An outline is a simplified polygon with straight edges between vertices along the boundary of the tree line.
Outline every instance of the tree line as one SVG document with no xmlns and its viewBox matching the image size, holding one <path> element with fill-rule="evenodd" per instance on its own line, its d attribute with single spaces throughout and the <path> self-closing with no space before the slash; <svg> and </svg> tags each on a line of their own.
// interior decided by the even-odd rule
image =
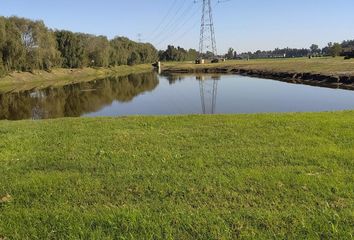
<svg viewBox="0 0 354 240">
<path fill-rule="evenodd" d="M 299 49 L 293 48 L 285 48 L 281 49 L 277 48 L 273 50 L 269 51 L 264 51 L 258 50 L 254 52 L 246 52 L 239 54 L 232 48 L 229 48 L 228 52 L 225 54 L 225 58 L 230 59 L 238 59 L 247 58 L 251 59 L 264 58 L 284 58 L 307 57 L 315 57 L 330 56 L 334 57 L 339 56 L 354 57 L 354 40 L 348 40 L 341 43 L 335 43 L 329 42 L 326 47 L 320 48 L 317 44 L 313 44 L 308 48 L 303 48 Z"/>
<path fill-rule="evenodd" d="M 132 65 L 146 63 L 151 63 L 158 59 L 158 52 L 153 45 L 146 43 L 138 43 L 123 37 L 117 37 L 111 40 L 104 36 L 96 36 L 94 35 L 61 30 L 53 30 L 48 28 L 43 21 L 35 21 L 23 18 L 13 17 L 6 18 L 0 16 L 0 77 L 12 71 L 23 71 L 44 70 L 48 71 L 55 67 L 71 68 L 94 67 L 108 67 L 122 65 Z"/>
<path fill-rule="evenodd" d="M 159 60 L 162 61 L 192 61 L 196 60 L 199 55 L 198 51 L 194 49 L 191 49 L 187 50 L 181 47 L 177 47 L 170 45 L 169 45 L 166 50 L 160 50 L 159 53 Z"/>
<path fill-rule="evenodd" d="M 268 58 L 291 58 L 304 57 L 341 56 L 349 56 L 354 57 L 354 40 L 348 40 L 341 43 L 333 43 L 331 42 L 326 46 L 322 48 L 315 44 L 313 44 L 308 48 L 303 48 L 299 49 L 295 48 L 277 48 L 273 50 L 268 51 L 264 51 L 258 50 L 254 52 L 247 52 L 239 54 L 232 48 L 229 48 L 226 54 L 218 57 L 223 57 L 227 59 L 242 59 L 247 58 L 251 59 Z M 195 49 L 191 49 L 187 50 L 181 47 L 176 47 L 172 45 L 169 45 L 166 50 L 160 50 L 158 53 L 160 61 L 193 61 L 200 57 L 207 59 L 215 57 L 212 53 L 208 52 L 200 56 L 199 52 Z"/>
</svg>

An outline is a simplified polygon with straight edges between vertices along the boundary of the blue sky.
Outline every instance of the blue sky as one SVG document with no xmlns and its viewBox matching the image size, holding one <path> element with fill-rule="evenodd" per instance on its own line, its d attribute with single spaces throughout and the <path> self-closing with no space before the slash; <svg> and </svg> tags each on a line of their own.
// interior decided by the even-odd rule
<svg viewBox="0 0 354 240">
<path fill-rule="evenodd" d="M 126 36 L 136 41 L 140 32 L 142 40 L 151 42 L 159 48 L 164 48 L 169 44 L 179 45 L 187 48 L 191 47 L 198 48 L 201 5 L 190 0 L 97 0 L 0 0 L 0 15 L 7 16 L 13 15 L 35 19 L 42 19 L 51 28 L 105 35 L 111 38 L 115 36 Z M 217 0 L 212 0 L 214 8 L 214 18 L 218 50 L 222 53 L 226 51 L 228 47 L 232 47 L 239 51 L 248 51 L 273 49 L 277 47 L 309 47 L 313 42 L 323 46 L 329 42 L 341 41 L 345 39 L 354 39 L 354 0 L 231 0 L 217 5 Z"/>
</svg>

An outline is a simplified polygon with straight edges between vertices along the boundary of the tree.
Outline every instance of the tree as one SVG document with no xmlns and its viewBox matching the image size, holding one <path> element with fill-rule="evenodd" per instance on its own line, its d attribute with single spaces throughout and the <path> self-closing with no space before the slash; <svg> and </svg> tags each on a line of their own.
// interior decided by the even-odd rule
<svg viewBox="0 0 354 240">
<path fill-rule="evenodd" d="M 349 49 L 353 50 L 352 49 L 354 50 L 354 40 L 345 40 L 347 41 L 343 41 L 341 45 L 343 49 L 344 48 Z"/>
<path fill-rule="evenodd" d="M 148 43 L 138 43 L 123 37 L 119 37 L 110 41 L 104 36 L 97 36 L 89 34 L 75 33 L 68 31 L 56 31 L 54 32 L 46 27 L 43 21 L 33 21 L 25 18 L 11 17 L 10 18 L 0 17 L 0 77 L 12 71 L 32 71 L 36 69 L 49 70 L 56 66 L 68 68 L 78 68 L 87 66 L 98 67 L 103 67 L 132 64 L 146 63 L 150 63 L 158 59 L 158 53 L 154 46 Z"/>
<path fill-rule="evenodd" d="M 129 57 L 127 63 L 128 61 L 128 65 L 135 65 L 141 63 L 141 59 L 139 53 L 138 53 L 135 51 L 133 51 Z"/>
<path fill-rule="evenodd" d="M 233 48 L 229 48 L 227 53 L 225 57 L 228 59 L 233 59 L 234 57 L 234 49 Z"/>
<path fill-rule="evenodd" d="M 23 65 L 25 61 L 25 50 L 21 40 L 21 33 L 17 27 L 14 22 L 9 19 L 8 18 L 5 22 L 5 39 L 2 48 L 2 53 L 3 63 L 6 70 L 6 71 L 23 70 Z"/>
<path fill-rule="evenodd" d="M 3 48 L 5 44 L 6 40 L 6 25 L 5 18 L 1 17 L 0 17 L 0 77 L 5 75 L 6 74 L 6 70 L 3 61 Z"/>
<path fill-rule="evenodd" d="M 238 52 L 234 51 L 234 55 L 233 58 L 236 59 L 237 59 L 237 53 Z"/>
<path fill-rule="evenodd" d="M 110 48 L 109 61 L 111 66 L 120 65 L 128 65 L 126 64 L 132 65 L 142 63 L 152 63 L 158 59 L 158 52 L 152 44 L 146 43 L 139 43 L 132 41 L 127 38 L 123 37 L 117 37 L 110 41 Z"/>
<path fill-rule="evenodd" d="M 310 46 L 311 54 L 313 55 L 317 55 L 319 52 L 319 46 L 315 44 L 313 44 Z"/>
<path fill-rule="evenodd" d="M 84 49 L 84 55 L 83 64 L 84 66 L 99 67 L 105 67 L 109 66 L 110 50 L 110 44 L 106 36 L 97 36 L 89 34 L 76 34 L 80 42 L 82 42 Z"/>
<path fill-rule="evenodd" d="M 69 31 L 56 31 L 55 33 L 59 51 L 61 52 L 62 60 L 62 66 L 68 68 L 79 68 L 84 66 L 84 60 L 85 55 L 83 43 L 78 37 L 77 35 Z"/>
<path fill-rule="evenodd" d="M 10 29 L 12 30 L 7 29 L 11 32 L 16 34 L 9 37 L 8 40 L 12 41 L 16 41 L 17 47 L 21 48 L 22 53 L 21 58 L 21 62 L 19 63 L 21 70 L 26 71 L 31 71 L 35 69 L 42 69 L 49 70 L 53 66 L 57 66 L 60 62 L 59 51 L 57 50 L 55 38 L 53 32 L 48 29 L 42 21 L 32 21 L 28 19 L 22 18 L 12 17 L 8 19 Z"/>
<path fill-rule="evenodd" d="M 165 51 L 160 51 L 159 54 L 159 59 L 162 61 L 192 61 L 196 60 L 199 54 L 197 50 L 193 49 L 189 49 L 188 51 L 181 47 L 179 47 L 175 48 L 174 46 L 170 45 L 169 45 Z"/>
<path fill-rule="evenodd" d="M 330 55 L 333 57 L 339 56 L 342 52 L 342 48 L 341 44 L 337 43 L 336 43 L 329 45 L 330 49 L 329 47 L 330 51 L 329 49 L 330 52 Z"/>
</svg>

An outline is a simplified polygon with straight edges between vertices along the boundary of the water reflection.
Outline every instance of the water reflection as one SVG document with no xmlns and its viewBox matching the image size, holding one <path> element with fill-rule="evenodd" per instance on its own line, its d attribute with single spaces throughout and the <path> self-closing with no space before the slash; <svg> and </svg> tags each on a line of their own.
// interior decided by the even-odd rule
<svg viewBox="0 0 354 240">
<path fill-rule="evenodd" d="M 218 83 L 221 78 L 221 74 L 198 74 L 196 75 L 192 75 L 196 77 L 195 78 L 199 83 L 199 87 L 201 103 L 202 113 L 205 114 L 215 114 L 216 112 L 216 105 L 218 90 Z M 172 85 L 178 82 L 182 81 L 188 77 L 190 77 L 190 75 L 178 75 L 173 74 L 169 75 L 166 75 L 166 79 L 168 80 L 170 85 Z"/>
<path fill-rule="evenodd" d="M 147 91 L 151 91 L 155 89 L 159 83 L 159 79 L 155 73 L 148 73 L 146 74 L 133 75 L 122 77 L 110 78 L 88 82 L 75 84 L 57 88 L 48 88 L 36 91 L 28 91 L 17 93 L 0 94 L 0 119 L 16 120 L 25 119 L 41 119 L 65 117 L 79 117 L 86 113 L 94 112 L 98 111 L 105 106 L 112 104 L 113 101 L 125 102 L 129 102 L 138 95 Z"/>
<path fill-rule="evenodd" d="M 293 112 L 304 112 L 346 110 L 354 109 L 354 91 L 315 87 L 304 85 L 299 85 L 258 78 L 253 78 L 236 75 L 193 75 L 187 74 L 165 75 L 158 75 L 154 73 L 147 74 L 133 75 L 125 77 L 110 78 L 89 82 L 75 84 L 57 88 L 49 88 L 41 90 L 16 93 L 0 94 L 0 119 L 18 120 L 23 119 L 39 119 L 64 117 L 99 116 L 146 115 L 202 114 L 227 113 Z"/>
</svg>

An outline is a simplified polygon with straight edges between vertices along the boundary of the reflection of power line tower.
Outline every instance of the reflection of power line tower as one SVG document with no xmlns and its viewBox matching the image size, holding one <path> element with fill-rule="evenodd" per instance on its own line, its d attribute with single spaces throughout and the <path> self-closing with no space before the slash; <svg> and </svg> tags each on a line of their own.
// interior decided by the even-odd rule
<svg viewBox="0 0 354 240">
<path fill-rule="evenodd" d="M 215 35 L 213 19 L 211 3 L 211 0 L 203 0 L 202 15 L 200 34 L 199 53 L 202 55 L 208 52 L 211 52 L 215 57 L 217 54 L 216 42 Z"/>
<path fill-rule="evenodd" d="M 214 114 L 216 111 L 216 106 L 218 87 L 218 82 L 219 78 L 215 77 L 207 78 L 203 76 L 199 76 L 198 75 L 197 80 L 199 80 L 202 111 L 203 114 Z"/>
</svg>

